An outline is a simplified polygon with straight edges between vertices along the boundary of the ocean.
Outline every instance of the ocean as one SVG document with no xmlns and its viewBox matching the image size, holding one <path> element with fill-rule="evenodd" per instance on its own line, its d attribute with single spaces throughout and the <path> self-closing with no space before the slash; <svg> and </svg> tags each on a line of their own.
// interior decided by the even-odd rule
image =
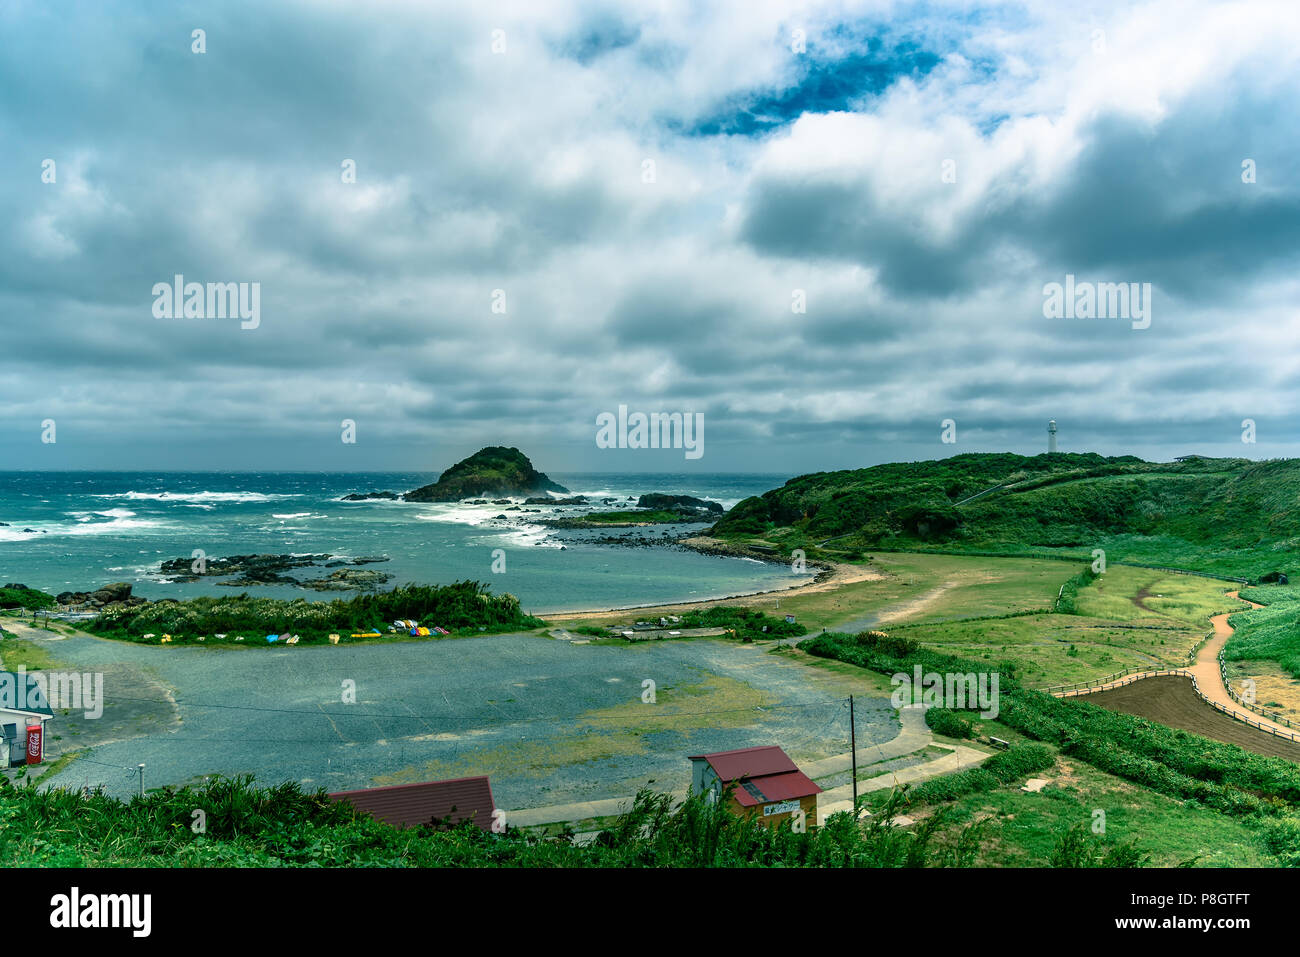
<svg viewBox="0 0 1300 957">
<path fill-rule="evenodd" d="M 708 599 L 787 586 L 799 580 L 786 566 L 741 558 L 706 556 L 677 547 L 610 545 L 591 540 L 616 535 L 644 539 L 701 530 L 704 524 L 597 531 L 553 529 L 536 524 L 534 519 L 578 517 L 585 511 L 618 509 L 634 504 L 626 499 L 650 492 L 685 494 L 719 502 L 725 507 L 784 483 L 788 475 L 726 474 L 551 474 L 552 479 L 593 501 L 590 506 L 517 511 L 503 505 L 425 504 L 378 500 L 344 502 L 344 494 L 376 490 L 407 491 L 436 480 L 436 472 L 299 473 L 89 472 L 0 472 L 0 578 L 0 583 L 17 582 L 52 593 L 92 590 L 108 582 L 127 581 L 135 593 L 151 599 L 246 593 L 265 597 L 321 599 L 348 597 L 356 592 L 323 592 L 283 584 L 228 587 L 212 576 L 193 582 L 170 581 L 159 569 L 164 560 L 192 557 L 197 549 L 209 558 L 253 554 L 329 554 L 332 564 L 362 557 L 387 557 L 387 561 L 359 566 L 393 576 L 383 588 L 408 583 L 443 584 L 471 578 L 518 597 L 527 611 L 539 613 Z M 319 578 L 328 573 L 319 566 L 286 572 L 292 578 Z"/>
</svg>

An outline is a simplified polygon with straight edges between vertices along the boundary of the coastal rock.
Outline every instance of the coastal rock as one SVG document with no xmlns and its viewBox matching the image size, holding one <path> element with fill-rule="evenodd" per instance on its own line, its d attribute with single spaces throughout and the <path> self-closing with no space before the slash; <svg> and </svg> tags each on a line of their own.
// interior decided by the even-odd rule
<svg viewBox="0 0 1300 957">
<path fill-rule="evenodd" d="M 96 601 L 106 604 L 123 601 L 131 598 L 132 587 L 129 583 L 117 582 L 106 585 L 92 593 L 92 598 Z"/>
<path fill-rule="evenodd" d="M 489 447 L 482 449 L 443 472 L 438 481 L 406 493 L 404 500 L 414 502 L 453 502 L 468 498 L 513 495 L 533 496 L 553 492 L 566 495 L 569 490 L 553 482 L 544 474 L 535 470 L 527 457 L 516 448 Z"/>
<path fill-rule="evenodd" d="M 662 509 L 679 510 L 684 508 L 715 513 L 721 515 L 724 511 L 723 506 L 719 503 L 686 495 L 675 495 L 664 493 L 649 493 L 641 495 L 637 502 L 637 507 L 651 509 Z"/>
<path fill-rule="evenodd" d="M 372 491 L 364 493 L 351 493 L 342 497 L 342 501 L 360 501 L 376 499 L 391 500 L 399 500 L 403 497 L 397 493 L 389 491 Z"/>
<path fill-rule="evenodd" d="M 587 498 L 581 495 L 565 498 L 555 498 L 548 496 L 529 497 L 525 499 L 523 505 L 574 505 L 587 504 Z"/>
<path fill-rule="evenodd" d="M 347 562 L 332 559 L 331 555 L 327 553 L 306 555 L 270 554 L 240 555 L 208 558 L 202 575 L 195 572 L 192 558 L 178 558 L 162 562 L 159 570 L 173 582 L 195 582 L 204 577 L 238 576 L 217 584 L 233 587 L 251 585 L 281 584 L 298 586 L 305 583 L 284 573 L 292 569 L 322 566 L 360 565 L 388 561 L 388 556 L 358 556 Z"/>
<path fill-rule="evenodd" d="M 394 575 L 374 570 L 361 570 L 348 568 L 334 571 L 324 578 L 306 580 L 296 583 L 305 587 L 320 591 L 372 591 L 391 580 Z"/>
<path fill-rule="evenodd" d="M 131 597 L 132 585 L 122 582 L 107 584 L 93 592 L 80 592 L 66 591 L 55 596 L 55 601 L 61 606 L 89 606 L 97 609 L 110 604 L 125 604 L 134 605 L 143 603 L 146 599 Z"/>
</svg>

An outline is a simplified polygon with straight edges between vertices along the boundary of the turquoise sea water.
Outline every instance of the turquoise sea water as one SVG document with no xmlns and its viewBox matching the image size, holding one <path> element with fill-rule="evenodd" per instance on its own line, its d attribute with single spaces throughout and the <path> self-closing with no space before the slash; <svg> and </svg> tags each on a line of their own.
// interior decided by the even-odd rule
<svg viewBox="0 0 1300 957">
<path fill-rule="evenodd" d="M 0 582 L 20 582 L 46 591 L 89 590 L 111 581 L 129 581 L 137 594 L 152 598 L 238 593 L 316 599 L 345 597 L 350 593 L 318 592 L 284 585 L 229 588 L 209 578 L 193 583 L 170 583 L 158 571 L 162 560 L 192 556 L 197 549 L 212 557 L 243 554 L 329 553 L 339 559 L 383 555 L 390 561 L 363 566 L 393 574 L 392 586 L 406 582 L 439 583 L 472 578 L 519 597 L 527 610 L 535 612 L 626 606 L 717 597 L 786 586 L 797 581 L 786 566 L 702 555 L 671 547 L 630 547 L 592 543 L 593 537 L 617 534 L 657 537 L 705 526 L 660 526 L 635 532 L 551 530 L 529 522 L 536 517 L 578 517 L 584 508 L 546 508 L 538 512 L 510 511 L 507 506 L 339 501 L 344 494 L 377 490 L 406 491 L 437 479 L 429 473 L 241 473 L 0 472 Z M 721 502 L 725 506 L 782 484 L 789 476 L 741 474 L 551 474 L 552 479 L 593 500 L 592 511 L 628 506 L 627 498 L 649 492 L 686 494 Z M 290 571 L 295 577 L 322 577 L 328 572 L 320 567 Z M 504 551 L 505 573 L 493 573 L 493 552 Z"/>
</svg>

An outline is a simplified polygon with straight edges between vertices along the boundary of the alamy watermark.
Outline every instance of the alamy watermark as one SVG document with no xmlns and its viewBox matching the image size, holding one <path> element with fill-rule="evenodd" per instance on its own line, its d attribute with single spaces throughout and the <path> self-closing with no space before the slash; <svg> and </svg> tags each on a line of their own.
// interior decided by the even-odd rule
<svg viewBox="0 0 1300 957">
<path fill-rule="evenodd" d="M 1074 274 L 1066 274 L 1065 283 L 1051 282 L 1043 286 L 1043 314 L 1045 318 L 1116 319 L 1132 320 L 1132 329 L 1147 329 L 1151 323 L 1151 283 L 1076 282 Z"/>
<path fill-rule="evenodd" d="M 946 673 L 924 672 L 920 665 L 915 665 L 913 674 L 897 673 L 891 677 L 891 683 L 896 687 L 890 699 L 893 707 L 900 708 L 917 703 L 930 707 L 943 707 L 958 710 L 979 710 L 980 717 L 990 721 L 999 715 L 999 673 Z"/>
<path fill-rule="evenodd" d="M 661 449 L 685 449 L 685 459 L 700 459 L 704 453 L 704 414 L 690 412 L 654 413 L 633 412 L 629 414 L 627 405 L 619 404 L 617 415 L 610 412 L 599 413 L 596 418 L 596 444 L 598 448 Z"/>
<path fill-rule="evenodd" d="M 52 710 L 65 709 L 82 712 L 87 719 L 97 719 L 103 715 L 104 695 L 103 691 L 104 677 L 102 672 L 88 673 L 53 671 L 37 671 L 29 674 L 21 664 L 15 672 L 0 672 L 0 708 L 19 711 L 38 711 L 44 708 Z"/>
<path fill-rule="evenodd" d="M 156 318 L 216 319 L 239 318 L 241 329 L 256 329 L 260 324 L 261 282 L 240 282 L 210 283 L 186 282 L 182 274 L 176 274 L 171 283 L 161 282 L 154 284 L 151 291 L 154 297 L 153 314 Z"/>
</svg>

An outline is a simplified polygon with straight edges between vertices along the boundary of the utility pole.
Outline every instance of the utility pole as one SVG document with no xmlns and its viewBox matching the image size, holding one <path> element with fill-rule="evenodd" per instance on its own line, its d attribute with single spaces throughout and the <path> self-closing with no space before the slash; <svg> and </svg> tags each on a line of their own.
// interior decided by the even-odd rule
<svg viewBox="0 0 1300 957">
<path fill-rule="evenodd" d="M 854 703 L 853 696 L 849 695 L 851 742 L 852 785 L 853 801 L 853 816 L 856 823 L 858 817 L 857 802 L 858 798 L 856 756 L 856 739 L 854 713 Z"/>
<path fill-rule="evenodd" d="M 139 785 L 139 795 L 143 800 L 144 794 L 143 776 L 145 765 L 143 762 L 138 765 Z"/>
</svg>

